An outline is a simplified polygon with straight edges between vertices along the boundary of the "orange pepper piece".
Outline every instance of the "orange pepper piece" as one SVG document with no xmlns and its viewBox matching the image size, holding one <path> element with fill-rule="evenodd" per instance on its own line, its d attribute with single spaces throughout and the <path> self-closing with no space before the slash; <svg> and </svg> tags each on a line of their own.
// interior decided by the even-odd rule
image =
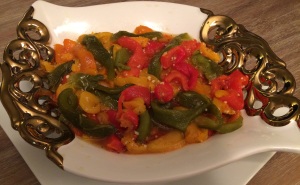
<svg viewBox="0 0 300 185">
<path fill-rule="evenodd" d="M 151 32 L 152 32 L 154 31 L 150 28 L 146 26 L 142 25 L 141 25 L 137 27 L 136 27 L 134 31 L 135 34 L 141 34 Z"/>
<path fill-rule="evenodd" d="M 73 49 L 73 53 L 75 56 L 75 57 L 79 59 L 80 67 L 80 72 L 81 72 L 93 75 L 97 74 L 97 67 L 96 62 L 93 55 L 89 51 L 79 44 L 76 44 Z"/>
</svg>

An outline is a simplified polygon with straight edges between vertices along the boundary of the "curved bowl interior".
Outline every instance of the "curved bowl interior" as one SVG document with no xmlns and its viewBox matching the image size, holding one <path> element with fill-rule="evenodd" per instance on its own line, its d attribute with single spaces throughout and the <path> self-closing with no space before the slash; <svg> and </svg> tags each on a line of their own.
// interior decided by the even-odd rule
<svg viewBox="0 0 300 185">
<path fill-rule="evenodd" d="M 182 149 L 172 152 L 161 154 L 137 155 L 115 154 L 104 150 L 100 148 L 87 143 L 77 138 L 67 145 L 59 148 L 58 152 L 63 156 L 64 160 L 63 166 L 65 170 L 84 176 L 95 179 L 107 181 L 130 183 L 153 182 L 172 180 L 190 176 L 201 173 L 239 159 L 256 153 L 273 150 L 290 151 L 299 151 L 300 145 L 297 141 L 300 141 L 300 134 L 296 123 L 291 123 L 284 127 L 273 127 L 265 123 L 258 117 L 249 117 L 243 111 L 244 122 L 244 126 L 238 130 L 232 133 L 223 135 L 217 135 L 202 144 L 196 144 L 187 146 Z M 38 1 L 33 4 L 34 10 L 34 18 L 44 23 L 50 31 L 51 39 L 50 45 L 62 42 L 64 38 L 77 39 L 78 36 L 84 33 L 99 32 L 103 31 L 116 32 L 122 30 L 133 31 L 136 26 L 141 25 L 146 25 L 158 31 L 167 32 L 176 34 L 187 32 L 195 38 L 199 39 L 199 31 L 207 15 L 201 12 L 199 8 L 183 5 L 158 2 L 131 2 L 72 8 L 58 6 L 42 1 Z"/>
</svg>

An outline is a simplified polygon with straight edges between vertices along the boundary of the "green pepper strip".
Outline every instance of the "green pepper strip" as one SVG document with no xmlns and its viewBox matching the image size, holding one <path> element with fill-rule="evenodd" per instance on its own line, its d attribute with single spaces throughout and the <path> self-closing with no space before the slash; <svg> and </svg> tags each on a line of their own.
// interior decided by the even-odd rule
<svg viewBox="0 0 300 185">
<path fill-rule="evenodd" d="M 115 99 L 110 95 L 106 93 L 98 91 L 89 91 L 89 92 L 94 94 L 98 97 L 100 98 L 102 104 L 105 105 L 105 106 L 115 110 L 117 110 L 118 106 L 118 101 Z"/>
<path fill-rule="evenodd" d="M 241 115 L 239 118 L 232 122 L 231 122 L 224 124 L 217 129 L 217 132 L 222 134 L 231 132 L 236 130 L 240 128 L 243 124 L 243 118 Z"/>
<path fill-rule="evenodd" d="M 96 76 L 80 73 L 76 73 L 69 76 L 69 83 L 73 84 L 76 88 L 82 89 L 94 94 L 100 98 L 101 102 L 102 103 L 106 106 L 111 108 L 115 110 L 117 109 L 118 103 L 117 101 L 119 97 L 119 94 L 125 89 L 131 85 L 125 85 L 121 87 L 111 88 L 106 87 L 99 84 L 99 81 L 104 79 L 104 77 L 100 75 L 94 75 Z"/>
<path fill-rule="evenodd" d="M 174 47 L 178 45 L 180 45 L 181 42 L 185 40 L 190 40 L 191 38 L 187 33 L 183 33 L 173 38 L 170 42 L 166 47 L 156 54 L 154 56 L 151 60 L 149 65 L 148 68 L 148 73 L 153 75 L 159 79 L 161 79 L 161 73 L 162 69 L 160 61 L 161 56 L 166 52 L 173 48 Z"/>
<path fill-rule="evenodd" d="M 55 68 L 52 72 L 47 75 L 47 77 L 49 84 L 49 89 L 53 92 L 55 92 L 59 84 L 60 84 L 61 78 L 71 72 L 71 68 L 74 61 L 71 61 L 64 63 Z"/>
<path fill-rule="evenodd" d="M 200 54 L 200 52 L 197 52 L 193 54 L 192 59 L 192 64 L 197 67 L 200 71 L 201 72 L 205 75 L 206 78 L 210 81 L 215 78 L 223 74 L 223 70 L 221 66 L 220 66 L 216 63 L 205 57 Z"/>
<path fill-rule="evenodd" d="M 144 142 L 149 134 L 150 134 L 151 126 L 151 120 L 148 110 L 147 110 L 141 114 L 140 117 L 140 121 L 139 126 L 137 130 L 139 134 L 138 133 L 137 141 L 142 142 Z"/>
<path fill-rule="evenodd" d="M 111 95 L 116 95 L 120 93 L 125 89 L 132 85 L 125 85 L 120 87 L 110 88 L 99 84 L 99 81 L 104 79 L 105 78 L 101 75 L 90 75 L 81 73 L 77 73 L 72 75 L 71 75 L 69 79 L 71 83 L 73 83 L 76 87 L 89 91 L 101 91 Z"/>
<path fill-rule="evenodd" d="M 113 42 L 117 41 L 120 37 L 124 36 L 131 37 L 145 37 L 150 39 L 157 38 L 161 38 L 163 36 L 161 32 L 149 32 L 140 34 L 136 34 L 125 31 L 120 31 L 114 34 L 113 35 L 111 39 Z"/>
<path fill-rule="evenodd" d="M 129 59 L 131 55 L 127 48 L 123 48 L 119 49 L 116 53 L 115 61 L 115 65 L 118 69 L 119 70 L 128 70 L 132 69 L 130 67 L 126 65 L 129 60 Z"/>
<path fill-rule="evenodd" d="M 208 107 L 208 105 L 212 104 L 210 100 L 205 96 L 199 94 L 193 91 L 187 91 L 185 92 L 180 92 L 176 95 L 175 100 L 182 106 L 189 108 L 196 108 L 202 106 Z"/>
<path fill-rule="evenodd" d="M 242 123 L 243 119 L 241 115 L 239 118 L 232 122 L 224 123 L 223 120 L 221 113 L 217 107 L 213 104 L 211 104 L 208 108 L 207 112 L 208 112 L 217 119 L 212 119 L 208 117 L 204 116 L 201 115 L 196 118 L 193 120 L 197 125 L 199 127 L 217 131 L 217 132 L 222 134 L 231 132 L 236 130 L 242 126 Z"/>
<path fill-rule="evenodd" d="M 78 99 L 71 88 L 70 88 L 63 90 L 58 97 L 58 106 L 63 116 L 72 124 L 77 128 L 81 130 L 84 133 L 93 137 L 97 137 L 101 138 L 106 137 L 111 135 L 115 132 L 115 128 L 111 125 L 107 124 L 99 124 L 88 118 L 84 116 L 78 107 Z"/>
<path fill-rule="evenodd" d="M 92 35 L 86 35 L 83 39 L 81 43 L 82 44 L 86 46 L 87 50 L 91 52 L 96 60 L 102 64 L 107 70 L 107 75 L 110 80 L 114 78 L 115 77 L 114 64 L 113 59 L 112 61 L 111 55 L 104 47 L 102 43 L 96 37 Z"/>
<path fill-rule="evenodd" d="M 211 115 L 208 117 L 209 116 L 200 115 L 193 120 L 193 122 L 197 124 L 198 127 L 205 128 L 212 130 L 217 130 L 223 124 L 223 120 L 222 115 L 218 108 L 212 103 L 207 107 L 207 109 L 205 112 L 205 113 Z M 212 117 L 214 118 L 211 118 Z"/>
<path fill-rule="evenodd" d="M 211 103 L 208 98 L 206 98 L 201 95 L 194 92 L 183 92 L 176 98 L 178 101 L 178 103 L 182 103 L 183 105 L 187 105 L 192 109 L 184 110 L 177 110 L 166 108 L 165 106 L 153 101 L 151 104 L 155 121 L 180 130 L 185 131 L 190 122 L 200 114 L 205 111 L 205 110 Z M 198 103 L 193 103 L 191 102 L 195 101 Z"/>
</svg>

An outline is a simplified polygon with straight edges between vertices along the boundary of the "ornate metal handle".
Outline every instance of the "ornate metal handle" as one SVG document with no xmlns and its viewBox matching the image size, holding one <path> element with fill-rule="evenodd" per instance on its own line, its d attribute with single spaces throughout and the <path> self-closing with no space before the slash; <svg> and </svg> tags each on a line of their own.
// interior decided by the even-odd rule
<svg viewBox="0 0 300 185">
<path fill-rule="evenodd" d="M 74 134 L 68 127 L 57 120 L 57 111 L 49 97 L 42 96 L 48 92 L 47 83 L 44 79 L 45 74 L 38 69 L 41 60 L 51 61 L 54 55 L 53 49 L 45 45 L 50 40 L 49 32 L 44 24 L 32 18 L 33 8 L 31 6 L 18 25 L 17 30 L 18 38 L 10 42 L 5 49 L 4 54 L 4 61 L 1 65 L 3 80 L 1 86 L 1 100 L 10 117 L 13 128 L 19 131 L 20 135 L 29 143 L 37 147 L 45 150 L 47 155 L 54 163 L 63 169 L 63 158 L 57 152 L 57 148 L 70 142 L 74 139 Z M 22 83 L 25 83 L 32 88 L 28 89 L 23 87 Z"/>
<path fill-rule="evenodd" d="M 240 69 L 245 74 L 249 75 L 250 79 L 250 83 L 247 90 L 247 94 L 245 102 L 246 106 L 245 107 L 247 114 L 251 116 L 260 115 L 263 120 L 269 124 L 275 126 L 283 126 L 288 124 L 292 120 L 296 121 L 299 127 L 300 125 L 299 121 L 300 109 L 299 110 L 300 101 L 292 95 L 296 86 L 296 82 L 292 74 L 286 69 L 286 65 L 271 49 L 266 41 L 260 37 L 246 30 L 243 25 L 238 25 L 234 20 L 226 16 L 216 16 L 211 12 L 202 8 L 201 11 L 209 15 L 208 19 L 204 23 L 200 34 L 201 40 L 215 47 L 215 49 L 223 54 L 223 61 L 220 63 L 228 74 L 229 73 L 236 69 Z M 273 112 L 282 107 L 288 108 L 288 111 L 284 115 L 276 116 Z M 259 106 L 254 105 L 259 102 Z"/>
</svg>

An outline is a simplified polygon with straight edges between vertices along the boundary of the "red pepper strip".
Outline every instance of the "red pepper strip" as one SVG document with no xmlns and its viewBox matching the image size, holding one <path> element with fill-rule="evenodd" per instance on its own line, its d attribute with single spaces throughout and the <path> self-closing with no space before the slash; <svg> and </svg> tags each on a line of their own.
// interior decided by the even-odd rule
<svg viewBox="0 0 300 185">
<path fill-rule="evenodd" d="M 163 49 L 166 45 L 166 43 L 158 41 L 154 41 L 150 40 L 144 50 L 146 55 L 150 58 L 151 58 L 157 53 Z"/>
<path fill-rule="evenodd" d="M 122 143 L 120 139 L 115 135 L 113 135 L 109 136 L 106 140 L 106 145 L 107 149 L 108 149 L 115 152 L 120 153 L 124 152 L 126 149 L 126 148 Z"/>
<path fill-rule="evenodd" d="M 127 128 L 131 130 L 136 130 L 138 128 L 139 124 L 139 119 L 138 115 L 134 112 L 132 111 L 134 110 L 127 109 L 123 111 L 122 111 L 119 119 L 120 123 L 120 126 L 124 128 Z"/>
<path fill-rule="evenodd" d="M 133 39 L 129 37 L 125 37 L 125 36 L 118 39 L 117 43 L 121 46 L 128 49 L 132 52 L 133 52 L 132 56 L 130 57 L 128 62 L 127 64 L 131 69 L 133 72 L 129 72 L 125 75 L 128 76 L 130 75 L 135 76 L 139 76 L 140 70 L 146 68 L 149 64 L 149 60 L 145 53 L 143 51 L 142 47 L 138 42 Z"/>
<path fill-rule="evenodd" d="M 170 67 L 174 64 L 184 61 L 187 57 L 186 53 L 183 47 L 181 46 L 177 46 L 164 53 L 161 57 L 160 61 L 163 69 L 166 69 Z"/>
<path fill-rule="evenodd" d="M 199 72 L 195 67 L 188 63 L 184 61 L 180 62 L 179 62 L 174 65 L 174 69 L 175 69 L 182 73 L 189 79 L 188 83 L 189 89 L 190 90 L 194 89 L 196 87 L 197 81 L 199 74 Z"/>
<path fill-rule="evenodd" d="M 199 49 L 200 45 L 199 41 L 198 43 L 197 40 L 186 40 L 188 41 L 183 41 L 181 44 L 181 45 L 184 49 L 188 57 L 192 56 L 193 53 L 198 49 Z"/>
<path fill-rule="evenodd" d="M 143 98 L 144 101 L 147 106 L 151 105 L 150 104 L 150 90 L 148 88 L 140 86 L 134 85 L 135 86 L 131 86 L 122 91 L 118 101 L 118 111 L 119 113 L 122 109 L 122 105 L 124 101 L 129 101 L 135 98 L 139 98 L 137 97 Z"/>
<path fill-rule="evenodd" d="M 122 36 L 124 37 L 120 37 L 117 41 L 117 43 L 121 46 L 126 48 L 133 52 L 138 48 L 142 46 L 135 40 L 130 38 L 131 37 Z"/>
<path fill-rule="evenodd" d="M 224 102 L 227 102 L 228 105 L 235 110 L 239 110 L 243 109 L 244 105 L 243 95 L 242 91 L 238 92 L 238 91 L 231 89 L 229 89 L 227 90 L 229 94 L 225 96 L 220 97 L 219 99 Z"/>
<path fill-rule="evenodd" d="M 239 91 L 241 90 L 248 84 L 249 78 L 247 75 L 242 74 L 239 70 L 236 70 L 229 75 L 228 84 L 228 88 L 229 88 Z"/>
<path fill-rule="evenodd" d="M 106 113 L 108 117 L 108 121 L 118 129 L 122 128 L 120 126 L 119 120 L 118 122 L 117 118 L 117 111 L 112 109 L 108 110 L 107 109 Z"/>
<path fill-rule="evenodd" d="M 161 83 L 157 85 L 156 86 L 154 90 L 154 95 L 157 100 L 163 103 L 169 102 L 169 101 L 173 99 L 174 95 L 173 87 L 167 82 L 162 82 L 164 83 Z"/>
<path fill-rule="evenodd" d="M 218 98 L 224 102 L 227 102 L 229 106 L 236 110 L 241 110 L 244 106 L 243 94 L 242 90 L 248 83 L 248 76 L 244 75 L 238 70 L 236 70 L 228 76 L 224 75 L 222 75 L 215 79 L 211 81 L 211 91 L 213 96 L 214 96 L 216 91 L 219 90 L 224 90 L 228 91 L 228 95 L 223 96 Z"/>
<path fill-rule="evenodd" d="M 167 82 L 169 82 L 169 83 L 175 80 L 176 81 L 180 82 L 182 88 L 186 91 L 188 91 L 189 90 L 188 79 L 185 75 L 180 72 L 176 70 L 172 70 L 165 78 L 164 80 Z"/>
<path fill-rule="evenodd" d="M 228 88 L 228 79 L 229 77 L 225 75 L 222 75 L 216 78 L 211 81 L 211 95 L 214 96 L 215 96 L 215 92 L 218 90 L 227 90 Z"/>
</svg>

